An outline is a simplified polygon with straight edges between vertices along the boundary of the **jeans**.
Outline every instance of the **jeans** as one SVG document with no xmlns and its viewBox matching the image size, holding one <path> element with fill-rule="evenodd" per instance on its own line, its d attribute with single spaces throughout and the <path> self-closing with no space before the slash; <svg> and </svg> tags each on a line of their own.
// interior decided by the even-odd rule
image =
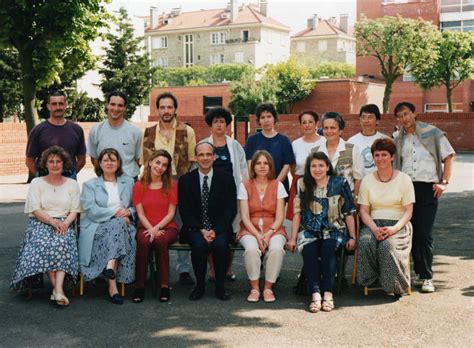
<svg viewBox="0 0 474 348">
<path fill-rule="evenodd" d="M 333 292 L 335 287 L 335 280 L 337 265 L 336 249 L 337 241 L 334 239 L 317 239 L 316 241 L 306 245 L 303 250 L 303 269 L 307 279 L 310 294 L 328 291 L 329 292 Z"/>
</svg>

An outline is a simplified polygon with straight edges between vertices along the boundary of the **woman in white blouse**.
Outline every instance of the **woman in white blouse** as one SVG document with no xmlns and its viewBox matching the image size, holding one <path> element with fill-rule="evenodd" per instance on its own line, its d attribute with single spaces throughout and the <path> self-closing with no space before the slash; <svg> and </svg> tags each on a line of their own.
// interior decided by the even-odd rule
<svg viewBox="0 0 474 348">
<path fill-rule="evenodd" d="M 118 293 L 117 282 L 130 283 L 135 280 L 136 230 L 132 222 L 135 210 L 132 205 L 132 192 L 134 180 L 123 173 L 121 158 L 117 149 L 109 148 L 101 151 L 98 158 L 99 166 L 96 170 L 97 178 L 91 179 L 84 183 L 81 198 L 83 213 L 81 217 L 81 232 L 79 238 L 79 261 L 84 278 L 87 282 L 99 276 L 107 280 L 108 286 L 109 300 L 115 304 L 123 304 L 123 297 Z"/>
<path fill-rule="evenodd" d="M 43 152 L 41 159 L 41 166 L 49 171 L 47 175 L 33 179 L 30 185 L 25 206 L 25 212 L 30 216 L 21 248 L 17 259 L 11 287 L 20 290 L 24 288 L 24 280 L 29 277 L 46 272 L 53 288 L 50 299 L 63 307 L 69 305 L 69 301 L 64 292 L 63 286 L 66 275 L 70 275 L 74 281 L 78 274 L 78 257 L 75 231 L 71 226 L 80 211 L 79 194 L 79 187 L 76 181 L 62 176 L 63 169 L 69 169 L 71 161 L 64 149 L 58 146 L 52 146 Z"/>
</svg>

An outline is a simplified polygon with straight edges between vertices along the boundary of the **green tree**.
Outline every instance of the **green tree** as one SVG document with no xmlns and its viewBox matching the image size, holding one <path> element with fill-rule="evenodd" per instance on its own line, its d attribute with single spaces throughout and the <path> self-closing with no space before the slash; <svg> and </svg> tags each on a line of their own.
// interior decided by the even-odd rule
<svg viewBox="0 0 474 348">
<path fill-rule="evenodd" d="M 320 79 L 321 77 L 336 78 L 347 78 L 354 77 L 356 74 L 355 70 L 355 66 L 350 64 L 337 62 L 323 62 L 313 66 L 309 66 L 309 71 L 311 78 L 316 79 Z"/>
<path fill-rule="evenodd" d="M 18 61 L 18 52 L 12 48 L 9 48 L 0 50 L 0 122 L 3 122 L 4 118 L 11 117 L 15 112 L 20 118 L 22 101 L 21 84 L 21 73 Z"/>
<path fill-rule="evenodd" d="M 290 59 L 287 61 L 278 63 L 274 65 L 270 65 L 266 67 L 262 81 L 263 85 L 275 86 L 276 105 L 279 112 L 284 113 L 291 113 L 295 102 L 303 99 L 310 94 L 313 89 L 314 89 L 315 83 L 311 78 L 309 71 L 305 66 L 300 64 L 294 59 Z"/>
<path fill-rule="evenodd" d="M 468 79 L 473 77 L 474 73 L 474 33 L 455 31 L 445 31 L 437 42 L 438 48 L 438 57 L 434 65 L 428 69 L 412 72 L 417 82 L 422 88 L 427 89 L 442 85 L 446 88 L 446 95 L 448 106 L 448 111 L 452 113 L 452 92 L 459 84 Z"/>
<path fill-rule="evenodd" d="M 78 71 L 90 65 L 92 58 L 89 42 L 93 41 L 98 35 L 98 29 L 105 25 L 106 14 L 100 0 L 28 0 L 3 0 L 0 9 L 0 48 L 14 47 L 18 52 L 18 59 L 21 71 L 22 90 L 24 110 L 28 133 L 39 120 L 36 108 L 36 93 L 38 89 L 49 85 L 54 81 L 59 81 L 61 72 L 67 67 L 74 67 Z"/>
<path fill-rule="evenodd" d="M 355 31 L 357 42 L 357 50 L 359 55 L 375 57 L 379 62 L 381 74 L 385 81 L 385 88 L 383 102 L 383 111 L 385 114 L 388 110 L 392 88 L 394 81 L 409 70 L 412 74 L 416 74 L 419 70 L 427 70 L 434 64 L 437 58 L 437 53 L 436 42 L 440 34 L 436 27 L 429 23 L 420 19 L 416 20 L 405 18 L 398 16 L 396 17 L 386 16 L 374 20 L 370 20 L 363 16 L 355 25 Z"/>
<path fill-rule="evenodd" d="M 104 77 L 101 86 L 102 91 L 105 95 L 115 90 L 119 90 L 125 93 L 128 98 L 127 108 L 129 117 L 133 114 L 138 106 L 143 103 L 151 88 L 151 82 L 154 69 L 150 67 L 150 62 L 142 45 L 143 39 L 134 37 L 134 30 L 131 22 L 125 9 L 121 7 L 119 18 L 117 18 L 117 34 L 110 33 L 106 35 L 109 45 L 106 49 L 106 53 L 102 68 L 98 72 Z"/>
</svg>

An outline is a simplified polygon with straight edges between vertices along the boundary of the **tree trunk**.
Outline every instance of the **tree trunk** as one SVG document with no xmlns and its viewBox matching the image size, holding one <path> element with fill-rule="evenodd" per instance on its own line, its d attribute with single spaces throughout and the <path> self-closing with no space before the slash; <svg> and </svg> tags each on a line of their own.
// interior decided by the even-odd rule
<svg viewBox="0 0 474 348">
<path fill-rule="evenodd" d="M 38 114 L 36 108 L 36 82 L 33 65 L 33 53 L 31 50 L 27 50 L 19 49 L 19 55 L 22 77 L 22 82 L 23 102 L 25 115 L 25 119 L 27 127 L 27 134 L 29 134 L 32 129 L 35 125 L 39 123 Z"/>
<path fill-rule="evenodd" d="M 383 112 L 384 114 L 388 113 L 389 109 L 389 104 L 392 91 L 392 89 L 393 81 L 389 80 L 386 79 L 385 84 L 384 94 L 383 101 Z"/>
<path fill-rule="evenodd" d="M 446 92 L 448 107 L 448 112 L 452 113 L 452 89 L 450 84 L 448 83 L 446 86 Z"/>
</svg>

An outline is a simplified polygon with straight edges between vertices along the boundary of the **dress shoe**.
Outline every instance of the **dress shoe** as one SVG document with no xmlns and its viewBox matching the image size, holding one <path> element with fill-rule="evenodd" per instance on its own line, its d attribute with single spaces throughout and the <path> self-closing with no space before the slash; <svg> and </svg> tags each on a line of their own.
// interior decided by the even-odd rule
<svg viewBox="0 0 474 348">
<path fill-rule="evenodd" d="M 215 297 L 223 301 L 227 301 L 231 299 L 231 295 L 229 293 L 224 290 L 219 290 L 218 292 L 216 289 Z"/>
<path fill-rule="evenodd" d="M 117 293 L 111 296 L 109 294 L 109 300 L 114 304 L 122 305 L 124 303 L 124 299 L 123 298 L 120 294 Z"/>
<path fill-rule="evenodd" d="M 193 301 L 197 301 L 201 299 L 203 296 L 205 292 L 206 291 L 202 288 L 200 288 L 196 287 L 191 293 L 189 296 L 189 300 Z"/>
<path fill-rule="evenodd" d="M 194 281 L 188 272 L 184 272 L 179 274 L 179 283 L 182 285 L 194 285 Z"/>
</svg>

